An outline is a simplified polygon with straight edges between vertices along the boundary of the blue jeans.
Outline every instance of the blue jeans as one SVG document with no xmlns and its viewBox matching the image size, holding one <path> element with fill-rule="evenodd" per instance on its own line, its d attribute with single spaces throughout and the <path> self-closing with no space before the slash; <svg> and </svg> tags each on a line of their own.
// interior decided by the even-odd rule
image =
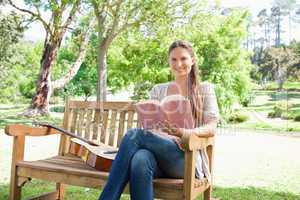
<svg viewBox="0 0 300 200">
<path fill-rule="evenodd" d="M 184 152 L 178 148 L 177 144 L 170 139 L 167 139 L 150 132 L 143 129 L 130 129 L 124 137 L 120 145 L 119 150 L 113 163 L 110 172 L 107 182 L 98 200 L 116 200 L 120 199 L 121 193 L 129 180 L 130 186 L 130 195 L 132 200 L 153 200 L 153 187 L 152 182 L 153 178 L 158 177 L 183 178 L 184 172 Z"/>
</svg>

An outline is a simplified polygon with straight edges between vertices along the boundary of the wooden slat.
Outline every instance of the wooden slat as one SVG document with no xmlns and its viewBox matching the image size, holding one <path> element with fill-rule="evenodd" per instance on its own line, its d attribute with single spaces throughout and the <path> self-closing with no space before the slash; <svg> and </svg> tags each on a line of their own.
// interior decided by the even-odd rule
<svg viewBox="0 0 300 200">
<path fill-rule="evenodd" d="M 139 116 L 137 114 L 137 118 L 135 122 L 137 127 L 138 128 L 142 128 L 141 124 L 139 122 Z"/>
<path fill-rule="evenodd" d="M 104 102 L 86 101 L 70 101 L 70 108 L 78 108 L 83 109 L 81 108 L 88 109 L 99 109 L 103 106 L 104 109 L 108 109 L 125 110 L 129 110 L 134 111 L 135 109 L 134 103 L 132 102 Z"/>
<path fill-rule="evenodd" d="M 127 127 L 127 129 L 133 128 L 133 122 L 134 112 L 132 111 L 128 111 Z"/>
<path fill-rule="evenodd" d="M 65 103 L 64 113 L 63 128 L 67 130 L 70 130 L 73 116 L 73 112 L 72 111 L 69 107 L 69 100 L 67 96 Z M 67 136 L 63 134 L 61 134 L 60 139 L 59 149 L 58 153 L 59 155 L 63 155 L 63 154 L 68 152 L 69 150 L 69 143 L 70 137 Z"/>
<path fill-rule="evenodd" d="M 123 136 L 124 134 L 124 127 L 125 123 L 126 111 L 121 111 L 120 114 L 119 120 L 118 131 L 117 146 L 118 148 L 120 144 Z"/>
<path fill-rule="evenodd" d="M 70 130 L 71 132 L 75 133 L 77 120 L 79 112 L 79 109 L 75 109 L 73 110 L 73 114 Z"/>
<path fill-rule="evenodd" d="M 63 129 L 64 128 L 67 130 L 71 131 L 72 122 L 73 122 L 74 113 L 74 109 L 70 109 L 69 107 L 68 112 L 68 121 L 66 127 L 64 125 Z M 65 112 L 67 112 L 66 110 Z"/>
<path fill-rule="evenodd" d="M 77 124 L 77 135 L 84 137 L 83 128 L 84 122 L 86 111 L 85 109 L 80 109 L 79 114 L 79 118 Z"/>
<path fill-rule="evenodd" d="M 95 109 L 94 112 L 93 127 L 92 140 L 96 140 L 100 142 L 100 138 L 102 133 L 101 130 L 100 123 L 103 123 L 99 120 L 101 120 L 100 117 L 100 111 L 99 109 Z"/>
<path fill-rule="evenodd" d="M 89 140 L 92 140 L 91 133 L 92 120 L 93 116 L 93 109 L 92 111 L 91 109 L 87 111 L 87 113 L 85 125 L 85 138 Z"/>
<path fill-rule="evenodd" d="M 117 134 L 115 133 L 116 129 L 116 124 L 117 114 L 117 110 L 112 110 L 110 122 L 110 126 L 108 136 L 109 134 L 109 139 L 108 144 L 115 147 L 117 146 Z"/>
<path fill-rule="evenodd" d="M 100 142 L 107 144 L 107 143 L 104 142 L 109 140 L 105 138 L 108 138 L 109 134 L 107 130 L 108 124 L 108 120 L 109 112 L 108 110 L 104 110 L 103 115 L 102 123 L 101 132 Z"/>
</svg>

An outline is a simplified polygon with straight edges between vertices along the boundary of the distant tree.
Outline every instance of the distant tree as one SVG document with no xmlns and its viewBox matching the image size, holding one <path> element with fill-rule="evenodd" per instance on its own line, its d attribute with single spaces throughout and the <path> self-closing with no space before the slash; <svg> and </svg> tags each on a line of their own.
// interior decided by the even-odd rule
<svg viewBox="0 0 300 200">
<path fill-rule="evenodd" d="M 281 44 L 281 43 L 282 23 L 283 18 L 282 17 L 283 13 L 282 12 L 281 7 L 280 7 L 276 5 L 271 8 L 271 18 L 270 18 L 273 25 L 273 27 L 275 30 L 275 34 L 274 45 L 275 47 L 279 47 Z"/>
<path fill-rule="evenodd" d="M 15 97 L 17 88 L 15 77 L 15 66 L 18 62 L 17 60 L 19 48 L 18 45 L 20 39 L 22 38 L 25 28 L 22 22 L 22 16 L 15 13 L 14 12 L 6 14 L 2 13 L 0 8 L 0 81 L 0 102 L 9 102 Z"/>
<path fill-rule="evenodd" d="M 3 68 L 8 65 L 9 59 L 13 54 L 14 45 L 16 44 L 23 35 L 24 29 L 25 28 L 23 24 L 22 23 L 22 17 L 19 15 L 13 12 L 8 14 L 3 14 L 0 9 L 0 69 L 4 69 Z M 5 74 L 1 74 L 0 76 L 3 75 Z"/>
<path fill-rule="evenodd" d="M 292 26 L 292 12 L 295 8 L 295 6 L 297 2 L 296 0 L 274 0 L 275 7 L 276 6 L 280 8 L 280 11 L 283 16 L 284 15 L 288 15 L 289 27 L 289 43 L 291 42 L 291 38 Z"/>
<path fill-rule="evenodd" d="M 270 46 L 270 28 L 270 19 L 267 12 L 267 9 L 263 9 L 258 13 L 257 18 L 258 16 L 258 24 L 261 28 L 263 31 L 263 41 L 262 48 L 265 48 L 266 46 Z"/>
<path fill-rule="evenodd" d="M 299 60 L 299 58 L 293 50 L 289 48 L 285 47 L 273 48 L 275 47 L 265 48 L 262 60 L 262 61 L 259 66 L 260 68 L 260 72 L 261 72 L 266 76 L 271 73 L 272 77 L 276 81 L 278 85 L 278 89 L 282 89 L 284 83 L 287 79 L 292 73 L 295 69 L 295 65 Z"/>
</svg>

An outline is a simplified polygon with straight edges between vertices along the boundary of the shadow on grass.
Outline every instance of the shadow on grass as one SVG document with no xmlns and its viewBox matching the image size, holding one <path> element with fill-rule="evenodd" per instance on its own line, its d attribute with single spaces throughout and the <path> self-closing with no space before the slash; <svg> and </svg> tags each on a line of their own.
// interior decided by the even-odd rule
<svg viewBox="0 0 300 200">
<path fill-rule="evenodd" d="M 229 188 L 219 187 L 215 187 L 213 191 L 213 196 L 222 200 L 300 200 L 300 194 L 297 194 L 285 192 L 279 192 L 258 188 L 253 187 L 243 188 L 235 187 Z M 66 191 L 66 200 L 75 200 L 80 199 L 89 200 L 93 200 L 97 199 L 101 191 L 97 189 L 89 189 L 81 187 L 71 186 L 67 186 Z M 34 180 L 30 183 L 26 184 L 22 192 L 23 200 L 33 196 L 54 190 L 54 185 L 43 181 Z M 8 185 L 0 185 L 0 200 L 8 199 Z M 130 199 L 129 195 L 122 195 L 121 200 L 128 200 Z M 196 200 L 202 200 L 201 194 Z"/>
<path fill-rule="evenodd" d="M 34 121 L 45 122 L 57 125 L 60 125 L 62 119 L 57 117 L 53 117 L 47 116 L 43 117 L 31 118 L 21 117 L 16 115 L 10 116 L 0 116 L 0 129 L 3 128 L 7 125 L 12 124 L 23 124 L 32 125 L 32 124 Z"/>
<path fill-rule="evenodd" d="M 273 93 L 268 95 L 272 98 L 271 99 L 270 101 L 278 101 L 283 100 L 296 99 L 300 99 L 300 93 L 291 93 L 283 92 L 279 92 L 277 93 Z"/>
</svg>

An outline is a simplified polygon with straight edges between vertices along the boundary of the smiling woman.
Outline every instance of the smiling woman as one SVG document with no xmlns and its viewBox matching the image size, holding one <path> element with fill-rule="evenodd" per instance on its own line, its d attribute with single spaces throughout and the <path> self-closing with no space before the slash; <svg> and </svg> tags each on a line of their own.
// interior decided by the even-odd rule
<svg viewBox="0 0 300 200">
<path fill-rule="evenodd" d="M 171 71 L 175 78 L 172 82 L 160 84 L 153 87 L 150 93 L 150 98 L 161 101 L 164 97 L 172 95 L 179 95 L 187 97 L 191 106 L 193 116 L 195 120 L 195 127 L 187 129 L 174 127 L 166 122 L 160 130 L 148 130 L 140 128 L 134 129 L 129 129 L 125 135 L 120 145 L 119 150 L 111 168 L 106 186 L 98 200 L 115 200 L 119 199 L 124 188 L 129 181 L 130 183 L 130 191 L 131 199 L 138 200 L 142 199 L 147 200 L 152 200 L 154 195 L 152 180 L 159 177 L 170 178 L 183 178 L 184 172 L 184 152 L 180 146 L 183 135 L 192 134 L 199 136 L 213 136 L 218 119 L 218 108 L 215 94 L 213 86 L 207 83 L 200 83 L 198 75 L 198 68 L 196 62 L 195 55 L 191 44 L 185 41 L 176 41 L 169 46 L 168 59 Z M 211 183 L 211 175 L 209 171 L 207 151 L 201 150 L 196 154 L 196 161 L 195 174 L 197 178 L 205 178 Z M 158 132 L 163 133 L 165 134 L 158 134 Z"/>
</svg>

